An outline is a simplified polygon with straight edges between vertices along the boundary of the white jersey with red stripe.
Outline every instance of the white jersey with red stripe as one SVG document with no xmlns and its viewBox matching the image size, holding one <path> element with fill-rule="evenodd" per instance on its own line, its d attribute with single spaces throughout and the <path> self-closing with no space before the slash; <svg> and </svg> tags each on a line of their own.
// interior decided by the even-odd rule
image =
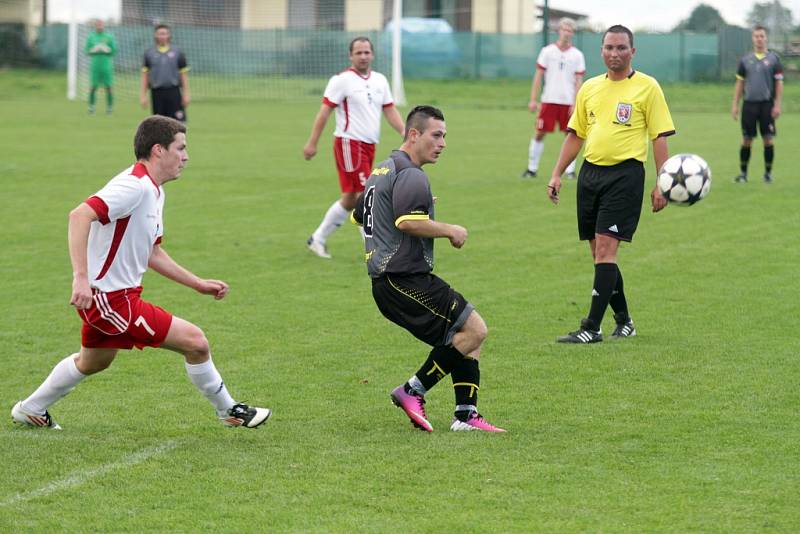
<svg viewBox="0 0 800 534">
<path fill-rule="evenodd" d="M 544 71 L 544 87 L 541 98 L 541 103 L 548 103 L 574 106 L 576 96 L 575 81 L 577 75 L 583 75 L 586 69 L 584 55 L 574 45 L 565 50 L 560 49 L 557 44 L 553 43 L 542 48 L 537 60 L 537 68 Z"/>
<path fill-rule="evenodd" d="M 357 70 L 350 68 L 332 77 L 329 81 L 324 92 L 323 103 L 335 109 L 336 125 L 334 136 L 351 139 L 373 144 L 378 144 L 380 135 L 382 109 L 394 104 L 387 79 L 381 74 L 371 70 L 366 76 L 362 76 Z"/>
<path fill-rule="evenodd" d="M 97 214 L 100 220 L 92 222 L 88 240 L 88 276 L 91 287 L 108 292 L 140 286 L 154 246 L 160 243 L 163 235 L 162 215 L 165 195 L 162 187 L 153 181 L 142 163 L 137 163 L 116 176 L 86 202 Z"/>
</svg>

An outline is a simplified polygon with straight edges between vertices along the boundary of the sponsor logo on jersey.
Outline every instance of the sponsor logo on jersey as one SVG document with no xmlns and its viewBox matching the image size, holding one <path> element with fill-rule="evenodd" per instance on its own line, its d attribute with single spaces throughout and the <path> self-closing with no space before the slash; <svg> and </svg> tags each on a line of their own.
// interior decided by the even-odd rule
<svg viewBox="0 0 800 534">
<path fill-rule="evenodd" d="M 387 167 L 380 167 L 373 169 L 373 170 L 371 174 L 374 175 L 378 176 L 388 174 L 391 170 Z"/>
<path fill-rule="evenodd" d="M 617 121 L 621 124 L 626 124 L 630 121 L 632 113 L 632 104 L 624 103 L 618 103 L 616 114 Z"/>
</svg>

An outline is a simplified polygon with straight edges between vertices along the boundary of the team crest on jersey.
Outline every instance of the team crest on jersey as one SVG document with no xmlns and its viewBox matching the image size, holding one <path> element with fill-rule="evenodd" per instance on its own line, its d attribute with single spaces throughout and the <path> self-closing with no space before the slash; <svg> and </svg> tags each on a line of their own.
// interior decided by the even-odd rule
<svg viewBox="0 0 800 534">
<path fill-rule="evenodd" d="M 621 124 L 625 124 L 629 122 L 632 114 L 632 104 L 622 103 L 618 103 L 616 114 L 617 121 Z"/>
</svg>

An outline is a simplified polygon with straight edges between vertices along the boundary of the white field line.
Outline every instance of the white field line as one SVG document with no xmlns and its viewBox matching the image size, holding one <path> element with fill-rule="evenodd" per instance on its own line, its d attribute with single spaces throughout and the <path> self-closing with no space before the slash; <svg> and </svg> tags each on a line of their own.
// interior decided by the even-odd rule
<svg viewBox="0 0 800 534">
<path fill-rule="evenodd" d="M 177 441 L 168 441 L 159 445 L 143 449 L 125 456 L 119 461 L 99 466 L 100 467 L 75 472 L 62 479 L 55 480 L 40 488 L 24 493 L 18 493 L 0 501 L 0 507 L 10 506 L 44 496 L 80 485 L 92 479 L 106 474 L 114 470 L 128 468 L 143 462 L 152 457 L 166 452 L 179 446 Z"/>
</svg>

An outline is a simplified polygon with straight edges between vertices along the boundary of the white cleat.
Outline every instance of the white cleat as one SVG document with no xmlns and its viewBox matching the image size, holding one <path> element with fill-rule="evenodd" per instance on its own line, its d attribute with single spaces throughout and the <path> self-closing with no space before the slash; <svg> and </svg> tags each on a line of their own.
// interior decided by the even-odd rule
<svg viewBox="0 0 800 534">
<path fill-rule="evenodd" d="M 329 253 L 325 244 L 320 243 L 314 240 L 312 235 L 307 241 L 307 246 L 309 250 L 321 258 L 327 259 L 331 259 L 332 257 Z"/>
<path fill-rule="evenodd" d="M 225 416 L 220 417 L 221 422 L 226 426 L 236 427 L 255 428 L 267 421 L 271 415 L 271 410 L 267 408 L 252 407 L 242 403 L 238 403 L 231 408 Z"/>
<path fill-rule="evenodd" d="M 27 412 L 22 407 L 22 402 L 20 401 L 15 404 L 11 411 L 12 420 L 14 423 L 29 427 L 44 428 L 48 428 L 54 430 L 61 430 L 61 428 L 51 417 L 47 410 L 43 415 L 39 415 Z"/>
</svg>

